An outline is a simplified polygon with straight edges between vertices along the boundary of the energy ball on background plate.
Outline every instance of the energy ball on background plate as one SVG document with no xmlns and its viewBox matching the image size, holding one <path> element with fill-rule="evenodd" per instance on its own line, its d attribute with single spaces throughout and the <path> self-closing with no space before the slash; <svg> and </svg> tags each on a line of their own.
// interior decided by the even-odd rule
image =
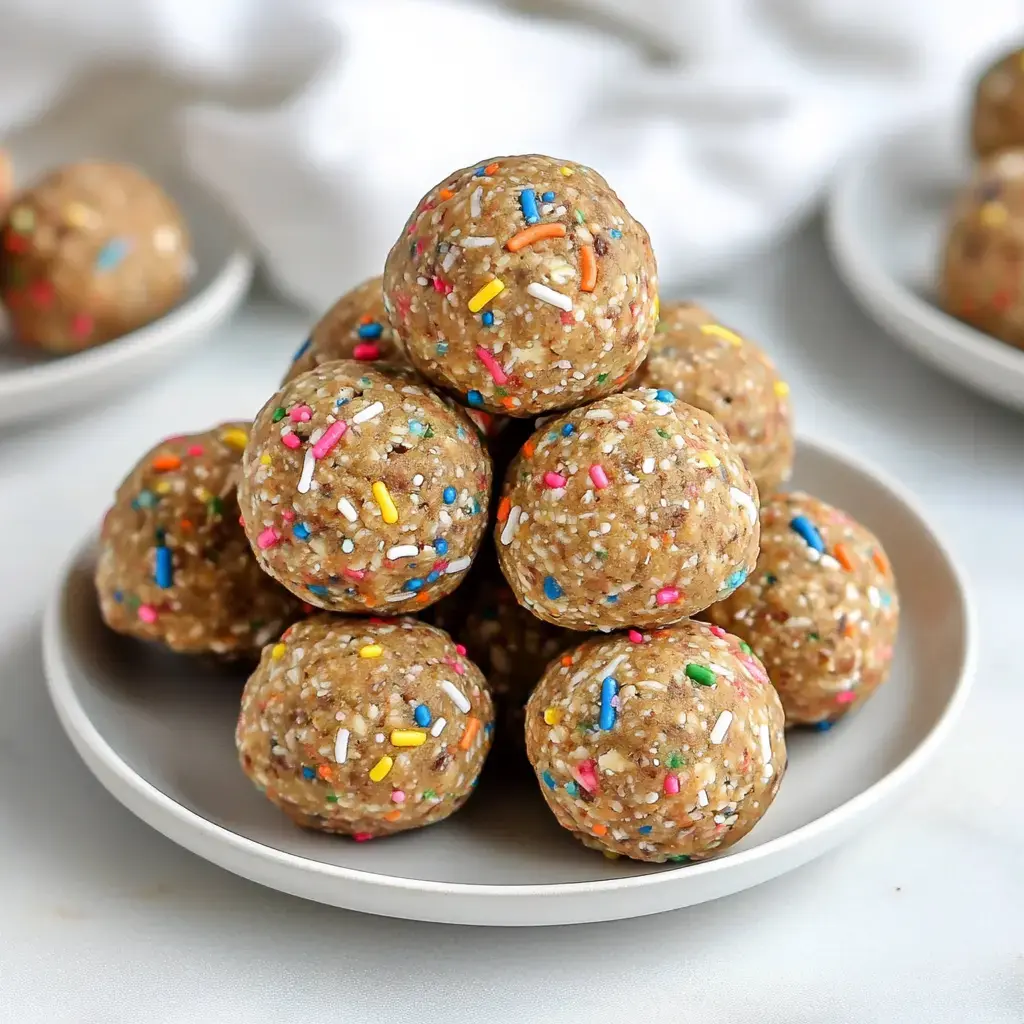
<svg viewBox="0 0 1024 1024">
<path fill-rule="evenodd" d="M 971 136 L 973 148 L 977 156 L 986 157 L 1002 149 L 1024 146 L 1024 49 L 1015 49 L 988 67 L 976 84 L 973 101 Z"/>
<path fill-rule="evenodd" d="M 962 190 L 956 200 L 942 258 L 939 285 L 939 303 L 948 313 L 1013 346 L 1024 347 L 1024 149 L 1004 151 L 982 162 L 969 185 Z"/>
<path fill-rule="evenodd" d="M 641 389 L 610 396 L 546 422 L 524 445 L 507 472 L 495 530 L 500 565 L 519 601 L 541 618 L 556 625 L 579 630 L 664 625 L 700 611 L 737 588 L 755 565 L 758 547 L 758 492 L 750 474 L 720 425 L 706 413 L 679 401 L 667 390 Z"/>
<path fill-rule="evenodd" d="M 0 216 L 2 218 L 13 193 L 14 185 L 14 173 L 12 163 L 8 155 L 4 150 L 0 149 Z"/>
<path fill-rule="evenodd" d="M 411 369 L 339 360 L 325 364 L 289 382 L 260 410 L 244 454 L 239 499 L 248 536 L 262 568 L 299 596 L 317 606 L 343 612 L 420 610 L 456 588 L 475 556 L 486 528 L 492 465 L 477 430 L 457 405 L 433 392 Z"/>
<path fill-rule="evenodd" d="M 319 615 L 291 627 L 276 645 L 265 647 L 260 664 L 245 686 L 235 739 L 243 770 L 265 795 L 300 826 L 367 839 L 432 824 L 455 812 L 469 796 L 489 750 L 493 725 L 493 705 L 486 680 L 445 632 L 413 619 L 365 620 Z"/>
<path fill-rule="evenodd" d="M 788 725 L 811 724 L 824 728 L 866 700 L 888 676 L 898 625 L 898 599 L 895 580 L 880 542 L 870 531 L 836 508 L 801 492 L 773 496 L 761 507 L 761 550 L 755 571 L 738 591 L 706 612 L 710 620 L 742 637 L 763 662 L 783 702 Z"/>
<path fill-rule="evenodd" d="M 188 233 L 177 206 L 159 186 L 135 168 L 116 163 L 84 162 L 61 167 L 12 200 L 2 232 L 2 297 L 18 340 L 58 353 L 77 351 L 115 338 L 147 324 L 168 311 L 184 294 L 191 268 Z"/>
<path fill-rule="evenodd" d="M 650 634 L 636 631 L 588 640 L 551 665 L 527 702 L 526 749 L 545 799 L 561 825 L 590 847 L 649 862 L 700 860 L 734 844 L 751 830 L 772 803 L 787 765 L 783 708 L 760 663 L 741 640 L 712 625 L 685 620 Z"/>
<path fill-rule="evenodd" d="M 578 405 L 620 388 L 642 361 L 657 320 L 657 271 L 648 236 L 600 175 L 587 167 L 542 155 L 499 157 L 455 172 L 425 195 L 387 258 L 384 276 L 385 301 L 391 321 L 420 372 L 439 385 L 464 396 L 469 405 L 520 417 Z"/>
<path fill-rule="evenodd" d="M 213 653 L 224 656 L 250 657 L 303 613 L 300 602 L 261 571 L 240 525 L 235 487 L 249 424 L 228 422 L 206 432 L 169 438 L 144 455 L 117 490 L 115 501 L 103 520 L 95 579 L 103 618 L 114 631 L 160 643 L 181 653 Z"/>
<path fill-rule="evenodd" d="M 794 453 L 787 383 L 781 380 L 771 360 L 756 344 L 721 324 L 707 310 L 692 303 L 662 304 L 659 323 L 647 357 L 630 386 L 669 389 L 680 399 L 716 417 L 753 476 L 761 495 L 769 494 L 791 475 Z"/>
<path fill-rule="evenodd" d="M 408 360 L 401 342 L 388 321 L 384 307 L 381 278 L 377 277 L 364 282 L 341 297 L 314 326 L 310 335 L 295 354 L 293 361 L 282 383 L 286 384 L 296 377 L 326 362 L 342 359 L 353 359 L 363 362 L 387 362 L 408 366 Z"/>
</svg>

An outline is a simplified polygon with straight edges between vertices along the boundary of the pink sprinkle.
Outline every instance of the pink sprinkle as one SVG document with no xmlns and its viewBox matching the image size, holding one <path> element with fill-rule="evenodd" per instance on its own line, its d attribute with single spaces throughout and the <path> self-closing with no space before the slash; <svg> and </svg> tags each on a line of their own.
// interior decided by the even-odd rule
<svg viewBox="0 0 1024 1024">
<path fill-rule="evenodd" d="M 240 526 L 244 529 L 245 525 L 244 518 L 241 514 L 238 520 Z"/>
<path fill-rule="evenodd" d="M 76 337 L 83 338 L 88 337 L 92 332 L 94 324 L 92 317 L 83 313 L 75 315 L 72 320 L 71 327 L 72 332 Z"/>
<path fill-rule="evenodd" d="M 467 648 L 463 644 L 459 643 L 460 644 L 456 644 L 456 649 L 457 653 L 461 656 L 466 656 L 467 652 Z"/>
<path fill-rule="evenodd" d="M 284 509 L 281 513 L 282 519 L 287 522 L 292 522 L 295 518 L 295 514 L 293 510 L 289 509 Z"/>
<path fill-rule="evenodd" d="M 485 366 L 497 385 L 501 386 L 507 383 L 508 377 L 493 354 L 485 348 L 481 346 L 476 349 L 476 353 L 478 357 Z"/>
<path fill-rule="evenodd" d="M 750 676 L 757 682 L 764 684 L 769 683 L 769 678 L 757 661 L 744 653 L 737 655 L 738 660 L 742 663 Z"/>
<path fill-rule="evenodd" d="M 370 840 L 374 838 L 372 834 L 367 832 L 359 832 L 354 834 L 353 835 L 353 839 L 357 842 L 365 842 Z"/>
<path fill-rule="evenodd" d="M 316 459 L 322 459 L 331 451 L 344 434 L 347 428 L 347 424 L 343 421 L 339 420 L 330 425 L 321 437 L 312 448 L 313 454 Z"/>
<path fill-rule="evenodd" d="M 373 361 L 379 359 L 381 354 L 379 347 L 374 342 L 364 342 L 356 345 L 353 351 L 353 358 L 360 361 Z"/>
<path fill-rule="evenodd" d="M 659 606 L 662 606 L 674 603 L 679 600 L 680 592 L 676 587 L 662 587 L 656 594 L 656 601 Z"/>
<path fill-rule="evenodd" d="M 596 792 L 599 787 L 595 763 L 592 759 L 578 763 L 574 770 L 574 774 L 579 783 L 587 792 L 592 793 Z"/>
<path fill-rule="evenodd" d="M 346 567 L 343 571 L 344 575 L 352 579 L 361 580 L 366 576 L 366 570 L 359 570 Z"/>
<path fill-rule="evenodd" d="M 543 479 L 547 487 L 554 489 L 562 488 L 566 486 L 567 481 L 566 477 L 553 471 L 549 471 L 544 474 Z"/>
<path fill-rule="evenodd" d="M 307 405 L 296 405 L 290 410 L 289 415 L 290 420 L 295 423 L 304 422 L 310 422 L 312 415 L 312 409 Z"/>
<path fill-rule="evenodd" d="M 457 675 L 463 675 L 465 672 L 465 666 L 460 663 L 453 663 L 452 667 L 454 671 Z"/>
<path fill-rule="evenodd" d="M 574 314 L 572 312 L 564 311 L 560 314 L 560 321 L 562 325 L 569 326 L 573 325 L 575 322 Z"/>
<path fill-rule="evenodd" d="M 391 800 L 396 803 L 400 804 L 404 802 L 406 798 L 406 794 L 400 790 L 394 790 L 391 796 Z"/>
<path fill-rule="evenodd" d="M 293 450 L 301 446 L 300 438 L 294 433 L 289 431 L 281 435 L 282 443 L 287 447 Z"/>
<path fill-rule="evenodd" d="M 432 570 L 442 574 L 447 568 L 449 562 L 445 559 L 440 559 L 433 562 Z"/>
<path fill-rule="evenodd" d="M 187 454 L 190 456 L 197 457 L 203 455 L 204 451 L 203 445 L 191 445 L 187 450 Z"/>
<path fill-rule="evenodd" d="M 628 632 L 628 638 L 632 643 L 637 644 L 643 643 L 643 635 L 637 629 L 630 629 Z"/>
<path fill-rule="evenodd" d="M 710 630 L 713 635 L 719 638 L 725 638 L 727 635 L 726 631 L 721 627 L 717 625 L 710 625 Z"/>
<path fill-rule="evenodd" d="M 842 704 L 847 704 L 853 702 L 857 696 L 853 690 L 847 690 L 839 693 L 836 697 L 836 702 Z"/>
<path fill-rule="evenodd" d="M 664 780 L 664 790 L 666 794 L 675 795 L 679 793 L 679 781 L 677 775 L 669 773 Z"/>
<path fill-rule="evenodd" d="M 434 290 L 440 294 L 446 295 L 452 292 L 454 288 L 452 284 L 435 275 L 432 279 L 432 283 Z"/>
<path fill-rule="evenodd" d="M 152 624 L 156 622 L 158 616 L 155 608 L 147 604 L 143 604 L 139 606 L 137 614 L 140 620 L 148 624 Z"/>
<path fill-rule="evenodd" d="M 257 544 L 261 550 L 265 550 L 277 544 L 280 540 L 280 536 L 277 530 L 272 527 L 267 527 L 258 535 Z"/>
<path fill-rule="evenodd" d="M 605 471 L 600 464 L 595 464 L 590 467 L 589 474 L 592 481 L 597 489 L 603 489 L 608 487 L 609 481 Z"/>
</svg>

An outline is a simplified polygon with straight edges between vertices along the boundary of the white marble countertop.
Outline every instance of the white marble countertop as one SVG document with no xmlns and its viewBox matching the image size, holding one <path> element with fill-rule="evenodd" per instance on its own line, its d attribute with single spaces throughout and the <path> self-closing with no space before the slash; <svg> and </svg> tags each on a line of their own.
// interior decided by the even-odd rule
<svg viewBox="0 0 1024 1024">
<path fill-rule="evenodd" d="M 761 1024 L 976 1021 L 997 1024 L 1024 1021 L 1024 803 L 1019 779 L 1024 698 L 1021 650 L 1024 556 L 1024 419 L 975 397 L 915 362 L 861 315 L 832 273 L 816 226 L 703 299 L 770 349 L 790 380 L 801 433 L 840 441 L 897 475 L 922 501 L 966 568 L 982 624 L 979 679 L 951 741 L 903 802 L 843 849 L 776 881 L 711 904 L 634 921 L 547 930 L 468 929 L 376 919 L 301 901 L 236 878 L 177 847 L 123 810 L 91 777 L 65 740 L 45 694 L 38 639 L 40 611 L 62 557 L 101 514 L 124 469 L 157 437 L 256 412 L 306 328 L 306 317 L 266 300 L 255 300 L 196 357 L 130 399 L 66 418 L 55 395 L 52 418 L 33 429 L 0 433 L 0 491 L 5 542 L 0 582 L 0 1020 L 57 1022 L 398 1021 L 562 1020 L 755 1021 Z"/>
</svg>

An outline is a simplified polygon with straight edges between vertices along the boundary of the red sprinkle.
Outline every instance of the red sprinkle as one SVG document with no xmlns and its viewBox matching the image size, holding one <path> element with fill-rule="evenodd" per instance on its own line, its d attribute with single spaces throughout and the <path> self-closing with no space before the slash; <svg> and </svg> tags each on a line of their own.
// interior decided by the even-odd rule
<svg viewBox="0 0 1024 1024">
<path fill-rule="evenodd" d="M 709 628 L 713 635 L 719 638 L 724 638 L 728 635 L 726 631 L 721 627 L 717 625 L 710 625 Z"/>
<path fill-rule="evenodd" d="M 837 694 L 836 698 L 836 702 L 840 704 L 845 704 L 853 702 L 856 698 L 856 693 L 852 690 L 846 690 L 848 691 L 843 691 Z"/>
<path fill-rule="evenodd" d="M 92 317 L 87 314 L 79 313 L 72 318 L 71 329 L 77 338 L 86 338 L 93 332 L 94 322 Z"/>
<path fill-rule="evenodd" d="M 289 509 L 284 509 L 281 513 L 282 519 L 287 522 L 292 522 L 295 518 L 295 514 L 293 510 Z"/>
<path fill-rule="evenodd" d="M 343 571 L 344 575 L 352 579 L 361 580 L 366 576 L 366 570 L 359 570 L 346 567 Z"/>
<path fill-rule="evenodd" d="M 38 305 L 44 307 L 51 304 L 55 294 L 53 285 L 50 281 L 44 280 L 38 280 L 29 285 L 27 291 L 32 301 Z"/>
<path fill-rule="evenodd" d="M 357 842 L 365 842 L 370 840 L 374 838 L 372 834 L 367 832 L 361 832 L 353 834 L 353 839 Z"/>
<path fill-rule="evenodd" d="M 467 652 L 467 649 L 462 643 L 456 644 L 456 649 L 457 653 L 461 656 L 466 656 Z"/>
<path fill-rule="evenodd" d="M 191 456 L 196 457 L 203 455 L 204 451 L 203 446 L 197 444 L 190 446 L 187 450 L 187 454 Z"/>
<path fill-rule="evenodd" d="M 594 760 L 586 760 L 578 764 L 575 768 L 573 774 L 581 786 L 589 793 L 593 793 L 597 791 L 599 787 L 598 778 L 596 772 L 596 766 Z"/>
<path fill-rule="evenodd" d="M 642 633 L 635 629 L 630 629 L 628 632 L 628 638 L 632 643 L 637 644 L 643 643 L 643 637 Z"/>
<path fill-rule="evenodd" d="M 363 342 L 356 345 L 353 351 L 353 358 L 360 361 L 373 361 L 379 359 L 381 355 L 379 347 L 374 342 Z"/>
</svg>

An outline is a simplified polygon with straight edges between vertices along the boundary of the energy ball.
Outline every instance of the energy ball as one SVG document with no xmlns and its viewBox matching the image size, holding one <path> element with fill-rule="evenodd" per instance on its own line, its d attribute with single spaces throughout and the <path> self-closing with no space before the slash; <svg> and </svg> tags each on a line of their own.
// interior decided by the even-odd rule
<svg viewBox="0 0 1024 1024">
<path fill-rule="evenodd" d="M 587 640 L 549 668 L 529 699 L 526 711 L 526 749 L 545 799 L 561 825 L 590 848 L 651 862 L 701 860 L 734 844 L 749 832 L 772 804 L 787 765 L 783 708 L 760 663 L 743 642 L 714 626 L 687 619 L 651 634 L 631 633 Z"/>
<path fill-rule="evenodd" d="M 501 567 L 519 601 L 546 622 L 578 630 L 665 625 L 701 610 L 735 590 L 753 569 L 758 551 L 758 492 L 753 479 L 720 425 L 708 414 L 678 400 L 667 390 L 641 389 L 610 396 L 546 422 L 525 444 L 507 472 L 494 531 Z"/>
<path fill-rule="evenodd" d="M 657 270 L 646 229 L 633 218 L 602 177 L 589 168 L 543 155 L 501 157 L 456 171 L 423 197 L 387 258 L 384 275 L 385 304 L 394 327 L 420 372 L 473 406 L 520 417 L 575 406 L 621 388 L 642 361 L 657 320 Z"/>
<path fill-rule="evenodd" d="M 475 426 L 454 403 L 434 393 L 411 369 L 346 360 L 327 363 L 288 382 L 259 412 L 244 456 L 239 498 L 249 540 L 263 569 L 303 599 L 319 607 L 344 612 L 421 610 L 456 588 L 475 557 L 486 527 L 492 465 Z"/>
<path fill-rule="evenodd" d="M 823 729 L 866 700 L 888 676 L 898 625 L 898 595 L 889 562 L 876 536 L 843 512 L 801 492 L 773 496 L 761 507 L 761 551 L 754 574 L 730 598 L 709 608 L 707 618 L 743 638 L 763 662 L 782 700 L 788 725 L 815 725 Z"/>
<path fill-rule="evenodd" d="M 403 347 L 389 322 L 384 308 L 381 277 L 376 277 L 365 282 L 343 295 L 315 325 L 308 339 L 300 346 L 282 383 L 286 384 L 296 377 L 326 362 L 342 359 L 351 359 L 371 363 L 379 361 L 407 365 L 408 361 Z"/>
<path fill-rule="evenodd" d="M 647 357 L 630 386 L 662 388 L 672 391 L 678 398 L 714 416 L 723 427 L 754 478 L 761 495 L 769 494 L 791 475 L 794 453 L 787 384 L 780 378 L 771 360 L 758 346 L 740 334 L 722 325 L 712 314 L 698 305 L 680 302 L 662 306 L 659 323 Z"/>
<path fill-rule="evenodd" d="M 14 185 L 14 175 L 12 162 L 6 152 L 0 149 L 0 217 L 3 217 L 13 193 Z"/>
<path fill-rule="evenodd" d="M 63 166 L 12 201 L 3 227 L 0 293 L 18 340 L 57 353 L 76 351 L 114 339 L 148 323 L 167 312 L 183 296 L 190 272 L 189 236 L 178 207 L 160 187 L 134 167 L 115 163 L 85 162 Z"/>
<path fill-rule="evenodd" d="M 460 808 L 471 793 L 490 747 L 494 708 L 485 678 L 444 632 L 414 619 L 362 620 L 320 615 L 292 626 L 276 645 L 268 645 L 244 690 L 236 732 L 236 744 L 244 773 L 298 826 L 367 839 L 425 826 L 442 820 Z"/>
<path fill-rule="evenodd" d="M 301 603 L 260 570 L 239 522 L 236 482 L 249 427 L 247 423 L 225 423 L 206 432 L 169 438 L 144 455 L 119 487 L 102 526 L 95 579 L 103 619 L 116 632 L 159 643 L 181 653 L 210 653 L 232 657 L 250 657 L 302 614 Z"/>
<path fill-rule="evenodd" d="M 1001 58 L 986 70 L 976 84 L 973 103 L 971 138 L 975 153 L 983 158 L 1003 149 L 1024 146 L 1024 50 L 1016 49 Z"/>
<path fill-rule="evenodd" d="M 982 162 L 969 185 L 961 192 L 955 203 L 940 270 L 939 303 L 948 313 L 1013 346 L 1024 347 L 1024 149 L 1003 151 Z"/>
</svg>

